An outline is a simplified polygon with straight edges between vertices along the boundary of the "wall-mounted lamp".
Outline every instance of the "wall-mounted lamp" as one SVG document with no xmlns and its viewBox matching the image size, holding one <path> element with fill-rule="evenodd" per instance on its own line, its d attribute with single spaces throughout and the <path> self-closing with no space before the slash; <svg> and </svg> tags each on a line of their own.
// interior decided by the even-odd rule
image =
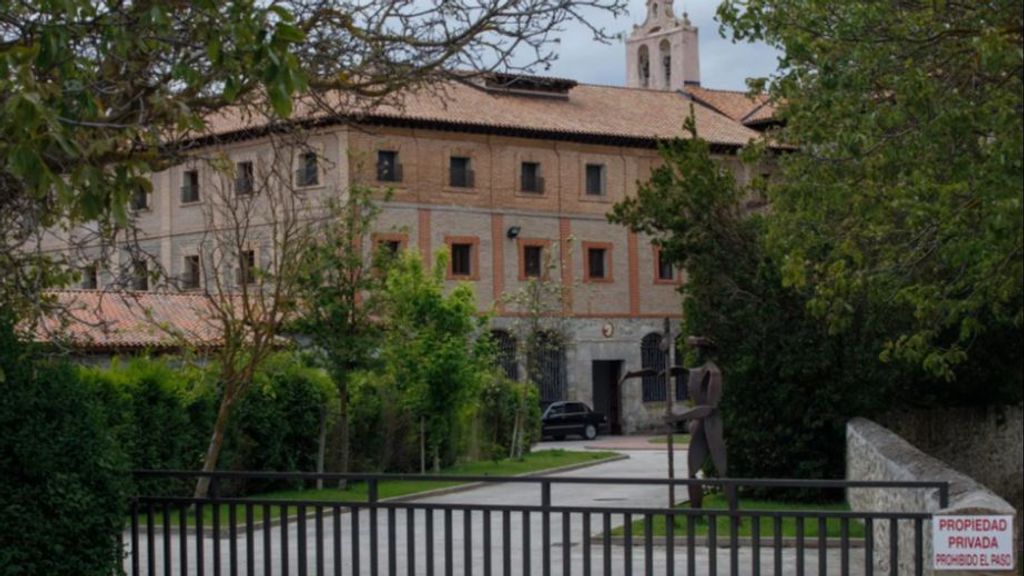
<svg viewBox="0 0 1024 576">
<path fill-rule="evenodd" d="M 506 237 L 510 239 L 514 239 L 518 237 L 521 231 L 521 226 L 512 226 L 507 229 Z"/>
</svg>

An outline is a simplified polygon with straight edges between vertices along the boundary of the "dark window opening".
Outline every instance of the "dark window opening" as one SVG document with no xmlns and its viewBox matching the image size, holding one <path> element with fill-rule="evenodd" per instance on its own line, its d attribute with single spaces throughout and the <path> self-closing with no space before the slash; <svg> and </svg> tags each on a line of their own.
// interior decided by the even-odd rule
<svg viewBox="0 0 1024 576">
<path fill-rule="evenodd" d="M 658 249 L 657 254 L 657 260 L 658 280 L 671 281 L 675 279 L 675 270 L 671 261 L 665 257 L 662 251 Z"/>
<path fill-rule="evenodd" d="M 389 257 L 397 257 L 401 249 L 401 242 L 398 240 L 383 240 L 378 243 L 378 249 Z"/>
<path fill-rule="evenodd" d="M 453 243 L 451 246 L 451 276 L 462 276 L 469 277 L 473 273 L 471 260 L 473 245 L 468 243 Z"/>
<path fill-rule="evenodd" d="M 319 185 L 319 164 L 318 155 L 314 152 L 303 152 L 300 157 L 300 166 L 296 172 L 296 185 L 300 187 L 307 187 Z"/>
<path fill-rule="evenodd" d="M 138 211 L 148 209 L 148 199 L 149 195 L 144 187 L 138 186 L 133 191 L 130 204 L 132 209 Z"/>
<path fill-rule="evenodd" d="M 133 289 L 137 291 L 147 291 L 149 288 L 149 274 L 147 262 L 140 260 L 136 260 L 132 265 L 132 275 L 131 284 Z"/>
<path fill-rule="evenodd" d="M 529 278 L 537 278 L 542 275 L 543 259 L 543 246 L 525 246 L 523 249 L 523 265 L 524 275 Z"/>
<path fill-rule="evenodd" d="M 191 203 L 198 202 L 200 198 L 200 193 L 199 174 L 197 170 L 189 170 L 184 172 L 183 176 L 182 185 L 180 190 L 182 203 Z"/>
<path fill-rule="evenodd" d="M 184 257 L 184 271 L 182 279 L 182 285 L 183 289 L 197 289 L 200 285 L 200 263 L 198 255 L 190 255 Z"/>
<path fill-rule="evenodd" d="M 385 150 L 378 151 L 377 168 L 377 180 L 385 182 L 402 182 L 402 166 L 398 162 L 398 152 Z"/>
<path fill-rule="evenodd" d="M 94 290 L 98 288 L 98 266 L 96 263 L 92 263 L 83 267 L 81 271 L 82 275 L 81 288 L 87 290 Z"/>
<path fill-rule="evenodd" d="M 603 195 L 605 191 L 604 178 L 604 165 L 600 164 L 586 164 L 586 194 L 597 196 Z"/>
<path fill-rule="evenodd" d="M 251 284 L 255 282 L 255 269 L 256 265 L 255 258 L 255 250 L 245 250 L 240 255 L 240 261 L 238 279 L 238 284 Z"/>
<path fill-rule="evenodd" d="M 606 260 L 606 256 L 607 250 L 603 248 L 588 248 L 587 253 L 588 277 L 591 279 L 607 279 Z"/>
<path fill-rule="evenodd" d="M 544 193 L 544 181 L 540 174 L 540 164 L 537 162 L 521 162 L 520 188 L 522 192 L 535 193 Z"/>
<path fill-rule="evenodd" d="M 236 194 L 243 195 L 248 195 L 254 192 L 255 183 L 254 164 L 250 160 L 236 163 L 236 173 L 234 185 Z"/>
<path fill-rule="evenodd" d="M 659 373 L 666 369 L 666 354 L 661 348 L 662 336 L 656 333 L 652 333 L 645 336 L 641 342 L 641 366 L 645 369 L 652 369 Z M 646 375 L 642 377 L 642 401 L 647 402 L 666 401 L 666 389 L 663 375 L 657 375 Z"/>
<path fill-rule="evenodd" d="M 471 159 L 467 157 L 458 157 L 454 156 L 450 158 L 450 172 L 449 183 L 450 187 L 470 188 L 474 187 L 474 175 L 471 166 Z"/>
</svg>

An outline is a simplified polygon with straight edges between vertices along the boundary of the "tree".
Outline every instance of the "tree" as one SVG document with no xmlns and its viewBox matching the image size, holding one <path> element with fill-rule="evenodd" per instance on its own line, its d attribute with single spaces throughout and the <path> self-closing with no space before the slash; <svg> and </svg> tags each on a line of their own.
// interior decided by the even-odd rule
<svg viewBox="0 0 1024 576">
<path fill-rule="evenodd" d="M 323 225 L 320 195 L 297 190 L 292 169 L 294 157 L 302 150 L 303 134 L 296 141 L 287 134 L 270 138 L 270 147 L 251 174 L 238 176 L 235 166 L 216 158 L 210 164 L 224 172 L 223 178 L 215 179 L 207 202 L 203 205 L 206 221 L 197 247 L 199 268 L 198 289 L 207 303 L 215 341 L 207 343 L 216 367 L 220 398 L 217 415 L 203 462 L 204 473 L 216 470 L 232 411 L 253 386 L 255 373 L 273 352 L 287 345 L 282 335 L 296 317 L 300 294 L 303 263 Z M 201 477 L 197 482 L 195 498 L 205 497 L 210 483 L 209 477 Z M 182 335 L 183 346 L 195 345 L 193 334 Z M 330 168 L 319 163 L 325 172 Z"/>
<path fill-rule="evenodd" d="M 463 406 L 477 396 L 477 391 L 493 373 L 493 362 L 487 353 L 491 348 L 474 337 L 486 327 L 486 319 L 478 319 L 474 292 L 468 284 L 459 284 L 445 296 L 443 275 L 447 265 L 447 253 L 439 252 L 432 271 L 426 271 L 419 254 L 403 253 L 387 273 L 385 293 L 388 323 L 381 353 L 385 378 L 390 379 L 400 391 L 407 408 L 421 422 L 421 472 L 425 470 L 428 449 L 435 473 L 453 458 L 454 425 Z"/>
<path fill-rule="evenodd" d="M 323 0 L 303 0 L 166 3 L 124 3 L 75 0 L 60 2 L 0 2 L 0 197 L 0 306 L 28 319 L 40 313 L 41 291 L 73 281 L 86 244 L 128 240 L 122 229 L 132 222 L 126 207 L 134 190 L 149 187 L 147 176 L 189 158 L 198 141 L 215 137 L 215 120 L 226 113 L 272 122 L 292 115 L 294 96 L 303 94 L 301 113 L 337 113 L 339 104 L 369 106 L 406 88 L 432 84 L 441 79 L 462 79 L 492 69 L 518 70 L 545 67 L 556 57 L 552 49 L 564 25 L 575 22 L 589 28 L 597 40 L 610 40 L 608 33 L 592 24 L 591 13 L 623 14 L 623 0 L 484 0 L 457 0 L 427 5 L 394 0 L 339 3 Z M 59 233 L 69 244 L 67 252 L 45 252 L 41 243 L 46 231 Z"/>
<path fill-rule="evenodd" d="M 524 389 L 518 392 L 510 451 L 510 458 L 520 458 L 530 449 L 526 442 L 531 438 L 532 423 L 527 420 L 534 415 L 535 409 L 528 404 L 534 398 L 550 402 L 540 390 L 558 384 L 560 367 L 549 362 L 552 355 L 561 354 L 570 338 L 566 324 L 566 309 L 571 306 L 571 286 L 564 286 L 557 274 L 559 267 L 569 266 L 571 261 L 571 239 L 555 250 L 544 249 L 540 276 L 528 278 L 518 290 L 502 295 L 502 303 L 518 314 L 511 326 L 516 341 L 524 343 L 519 351 L 526 367 L 526 385 L 533 385 L 539 393 L 533 394 Z"/>
<path fill-rule="evenodd" d="M 766 221 L 773 213 L 745 213 L 740 200 L 752 193 L 737 183 L 729 169 L 712 158 L 708 143 L 698 137 L 692 114 L 683 127 L 690 137 L 666 143 L 659 150 L 664 162 L 638 190 L 637 194 L 615 205 L 608 219 L 652 236 L 666 258 L 687 271 L 687 281 L 680 287 L 683 297 L 683 336 L 707 336 L 717 343 L 716 363 L 722 368 L 725 382 L 722 410 L 729 453 L 729 476 L 742 477 L 836 478 L 843 475 L 844 424 L 853 415 L 870 416 L 906 402 L 923 378 L 919 371 L 879 363 L 876 351 L 884 331 L 883 319 L 874 319 L 841 336 L 829 334 L 825 325 L 807 313 L 807 298 L 796 289 L 783 285 L 779 264 L 765 247 Z M 688 365 L 697 360 L 690 349 Z M 793 499 L 791 491 L 779 495 Z M 814 499 L 821 494 L 803 494 Z"/>
<path fill-rule="evenodd" d="M 304 254 L 299 279 L 299 291 L 301 307 L 298 329 L 312 338 L 317 356 L 330 373 L 338 391 L 338 472 L 348 472 L 350 457 L 349 439 L 350 435 L 348 385 L 354 372 L 369 368 L 382 341 L 382 293 L 385 279 L 381 258 L 391 255 L 377 252 L 375 246 L 366 251 L 363 244 L 380 210 L 371 198 L 370 190 L 355 186 L 350 188 L 344 204 L 331 200 L 325 210 L 327 215 L 310 247 Z"/>
<path fill-rule="evenodd" d="M 797 145 L 800 149 L 782 156 L 770 190 L 769 247 L 780 261 L 787 284 L 807 291 L 810 309 L 836 334 L 853 332 L 864 317 L 889 317 L 888 332 L 878 350 L 884 360 L 913 362 L 948 380 L 977 375 L 977 365 L 1002 357 L 1017 358 L 992 384 L 1017 389 L 1010 396 L 1021 397 L 1020 350 L 1024 344 L 1024 236 L 1021 211 L 1024 200 L 1024 84 L 1024 9 L 1019 1 L 959 2 L 836 3 L 817 0 L 726 0 L 718 14 L 735 39 L 764 41 L 785 53 L 769 87 L 785 125 L 772 138 Z"/>
</svg>

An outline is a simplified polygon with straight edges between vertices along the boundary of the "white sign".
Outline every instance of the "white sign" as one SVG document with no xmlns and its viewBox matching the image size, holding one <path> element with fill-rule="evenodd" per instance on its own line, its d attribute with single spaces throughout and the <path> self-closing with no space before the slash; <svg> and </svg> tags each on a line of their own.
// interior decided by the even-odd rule
<svg viewBox="0 0 1024 576">
<path fill-rule="evenodd" d="M 1013 516 L 933 516 L 932 521 L 933 547 L 933 569 L 938 570 L 1012 570 L 1014 566 L 1013 539 Z"/>
</svg>

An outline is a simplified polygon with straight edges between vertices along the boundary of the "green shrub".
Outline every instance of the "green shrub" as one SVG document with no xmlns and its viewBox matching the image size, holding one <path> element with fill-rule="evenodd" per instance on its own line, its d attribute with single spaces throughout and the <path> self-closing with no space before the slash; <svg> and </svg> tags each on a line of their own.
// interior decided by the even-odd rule
<svg viewBox="0 0 1024 576">
<path fill-rule="evenodd" d="M 541 439 L 541 414 L 539 394 L 537 387 L 527 382 L 521 383 L 500 376 L 492 379 L 481 388 L 478 404 L 478 420 L 481 426 L 480 449 L 481 457 L 496 460 L 510 457 L 517 411 L 523 411 L 522 428 L 524 453 L 529 451 L 531 445 Z"/>
<path fill-rule="evenodd" d="M 399 389 L 388 376 L 370 372 L 358 372 L 352 378 L 349 390 L 350 397 L 351 471 L 403 472 L 418 472 L 420 468 L 418 424 L 411 412 L 405 409 Z"/>
<path fill-rule="evenodd" d="M 254 386 L 235 408 L 230 426 L 221 468 L 242 470 L 315 472 L 316 468 L 320 435 L 321 419 L 333 414 L 330 405 L 336 394 L 333 382 L 323 370 L 306 366 L 296 354 L 281 352 L 270 357 L 255 375 Z M 246 483 L 245 492 L 261 491 L 277 486 L 272 484 Z"/>
<path fill-rule="evenodd" d="M 10 321 L 0 317 L 0 575 L 110 575 L 120 564 L 118 541 L 125 516 L 129 482 L 124 458 L 104 425 L 104 418 L 95 398 L 79 382 L 71 366 L 42 360 L 30 346 L 17 341 Z"/>
<path fill-rule="evenodd" d="M 139 357 L 123 362 L 115 359 L 109 368 L 88 367 L 78 369 L 82 382 L 100 401 L 104 408 L 105 424 L 111 431 L 127 456 L 131 469 L 170 469 L 191 470 L 200 468 L 216 409 L 214 389 L 204 380 L 202 370 L 182 365 L 173 359 Z M 151 495 L 188 495 L 191 483 L 139 480 L 138 491 Z"/>
</svg>

